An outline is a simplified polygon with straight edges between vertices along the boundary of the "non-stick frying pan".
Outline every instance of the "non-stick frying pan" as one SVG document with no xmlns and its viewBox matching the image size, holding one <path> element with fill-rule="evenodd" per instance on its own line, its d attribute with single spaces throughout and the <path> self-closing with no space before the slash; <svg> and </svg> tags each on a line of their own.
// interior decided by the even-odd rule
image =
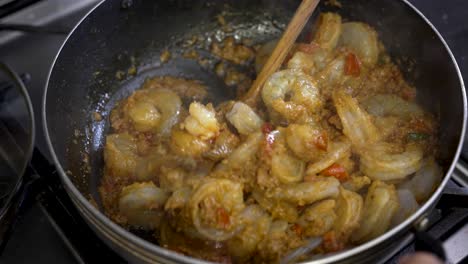
<svg viewBox="0 0 468 264">
<path fill-rule="evenodd" d="M 51 70 L 44 98 L 44 124 L 51 151 L 65 187 L 74 203 L 88 223 L 102 239 L 120 254 L 130 261 L 141 262 L 201 262 L 159 247 L 125 230 L 112 222 L 101 212 L 97 186 L 102 173 L 103 162 L 102 151 L 104 136 L 108 131 L 108 114 L 114 103 L 132 92 L 148 77 L 156 75 L 181 75 L 185 77 L 200 79 L 208 85 L 213 100 L 228 98 L 234 93 L 227 88 L 211 73 L 188 61 L 183 60 L 161 65 L 159 57 L 162 51 L 167 48 L 177 53 L 193 34 L 215 39 L 224 35 L 215 17 L 228 6 L 230 11 L 228 21 L 234 25 L 232 34 L 248 38 L 257 43 L 279 37 L 284 26 L 300 2 L 288 0 L 278 1 L 255 0 L 191 1 L 178 0 L 158 1 L 141 0 L 122 1 L 102 1 L 74 30 L 59 53 Z M 339 12 L 345 19 L 363 21 L 375 27 L 392 57 L 398 61 L 407 79 L 418 88 L 418 101 L 427 109 L 435 114 L 440 120 L 440 154 L 445 177 L 430 199 L 412 216 L 380 237 L 352 249 L 322 258 L 321 263 L 336 261 L 353 262 L 379 259 L 378 251 L 389 248 L 398 237 L 412 228 L 424 228 L 424 218 L 433 207 L 449 178 L 460 151 L 465 128 L 466 108 L 465 92 L 457 64 L 444 40 L 422 14 L 404 0 L 343 0 L 341 9 L 321 3 L 318 11 L 330 10 Z M 116 72 L 128 70 L 133 64 L 138 68 L 137 76 L 125 75 L 123 79 L 116 78 Z M 98 122 L 92 115 L 97 111 L 105 118 Z M 90 200 L 97 201 L 98 207 L 93 205 Z"/>
</svg>

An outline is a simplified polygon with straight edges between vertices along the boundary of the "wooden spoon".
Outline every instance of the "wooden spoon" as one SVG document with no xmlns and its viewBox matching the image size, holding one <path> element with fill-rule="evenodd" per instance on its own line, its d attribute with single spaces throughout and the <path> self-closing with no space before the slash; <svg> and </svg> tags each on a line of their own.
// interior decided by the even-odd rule
<svg viewBox="0 0 468 264">
<path fill-rule="evenodd" d="M 320 1 L 321 0 L 303 0 L 286 29 L 274 50 L 249 90 L 244 96 L 243 101 L 250 106 L 255 106 L 258 100 L 262 88 L 264 84 L 271 75 L 279 69 L 294 43 Z"/>
</svg>

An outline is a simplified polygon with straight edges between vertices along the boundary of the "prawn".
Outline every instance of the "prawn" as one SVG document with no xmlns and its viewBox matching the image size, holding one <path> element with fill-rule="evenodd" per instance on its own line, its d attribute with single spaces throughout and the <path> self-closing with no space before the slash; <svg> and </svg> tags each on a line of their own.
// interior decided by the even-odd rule
<svg viewBox="0 0 468 264">
<path fill-rule="evenodd" d="M 373 67 L 377 63 L 379 52 L 379 48 L 378 37 L 376 31 L 368 25 L 364 23 L 358 22 L 350 22 L 342 24 L 342 30 L 340 38 L 337 46 L 342 46 L 347 47 L 354 51 L 364 65 L 368 67 Z"/>
<path fill-rule="evenodd" d="M 353 233 L 351 239 L 355 242 L 361 242 L 370 240 L 384 233 L 390 225 L 392 219 L 399 207 L 399 203 L 397 193 L 394 186 L 377 180 L 372 183 L 369 189 L 364 202 L 362 217 L 359 228 Z"/>
<path fill-rule="evenodd" d="M 244 103 L 240 102 L 236 102 L 233 106 L 230 112 L 229 111 L 226 115 L 227 120 L 235 127 L 240 134 L 246 135 L 250 134 L 254 132 L 260 131 L 261 126 L 263 125 L 263 121 L 255 112 L 251 107 Z"/>
<path fill-rule="evenodd" d="M 232 237 L 241 230 L 245 225 L 238 225 L 237 217 L 244 208 L 243 195 L 243 185 L 233 181 L 225 179 L 215 179 L 211 178 L 206 180 L 195 189 L 188 203 L 188 207 L 190 211 L 191 219 L 197 231 L 205 238 L 216 241 L 224 241 Z"/>
<path fill-rule="evenodd" d="M 341 35 L 342 31 L 342 20 L 340 15 L 333 13 L 322 13 L 319 17 L 317 26 L 318 26 L 317 30 L 314 37 L 314 42 L 324 49 L 329 50 L 333 50 L 337 45 Z"/>
<path fill-rule="evenodd" d="M 271 195 L 274 199 L 275 198 L 299 205 L 304 205 L 311 204 L 315 202 L 323 199 L 337 196 L 339 192 L 338 188 L 340 184 L 338 180 L 332 177 L 317 177 L 316 181 L 304 182 L 292 185 L 282 186 L 272 190 Z"/>
<path fill-rule="evenodd" d="M 253 204 L 247 207 L 242 211 L 239 217 L 241 222 L 245 224 L 245 228 L 239 233 L 227 241 L 227 246 L 230 253 L 240 263 L 245 262 L 254 253 L 257 248 L 257 245 L 265 238 L 268 233 L 272 220 L 269 214 L 258 205 Z"/>
<path fill-rule="evenodd" d="M 303 233 L 306 237 L 311 237 L 320 236 L 327 232 L 332 228 L 334 223 L 337 219 L 337 214 L 335 213 L 336 201 L 332 199 L 327 199 L 316 203 L 305 209 L 299 218 L 297 223 L 302 227 Z"/>
<path fill-rule="evenodd" d="M 216 118 L 216 114 L 214 110 L 211 105 L 205 106 L 197 102 L 192 102 L 189 107 L 189 111 L 190 115 L 185 119 L 182 125 L 190 134 L 194 136 L 199 137 L 203 140 L 211 139 L 219 134 L 220 126 Z"/>
<path fill-rule="evenodd" d="M 345 139 L 337 142 L 332 142 L 329 147 L 329 151 L 319 160 L 313 163 L 309 163 L 307 167 L 306 174 L 308 176 L 314 176 L 332 165 L 338 161 L 350 155 L 351 153 L 351 144 Z"/>
<path fill-rule="evenodd" d="M 370 115 L 360 107 L 356 99 L 353 98 L 342 91 L 336 91 L 333 95 L 333 100 L 343 127 L 343 132 L 350 140 L 353 145 L 359 148 L 375 143 L 379 140 L 378 130 L 372 122 Z"/>
<path fill-rule="evenodd" d="M 137 131 L 145 132 L 152 131 L 166 136 L 169 135 L 172 128 L 179 120 L 182 107 L 182 102 L 179 96 L 174 92 L 165 88 L 161 88 L 157 89 L 147 89 L 136 91 L 128 100 L 124 107 L 123 112 L 127 114 L 129 119 Z"/>
<path fill-rule="evenodd" d="M 285 134 L 282 129 L 276 133 L 276 138 L 273 146 L 273 150 L 271 160 L 271 167 L 270 172 L 273 177 L 278 180 L 282 183 L 287 184 L 300 182 L 303 179 L 305 170 L 305 162 L 297 158 L 290 152 L 286 146 Z"/>
<path fill-rule="evenodd" d="M 326 134 L 321 130 L 314 126 L 310 124 L 301 125 L 295 124 L 290 124 L 286 129 L 285 137 L 287 145 L 292 151 L 296 156 L 306 161 L 314 161 L 323 156 L 328 148 L 328 140 Z"/>
<path fill-rule="evenodd" d="M 413 144 L 407 145 L 403 152 L 392 153 L 394 150 L 400 148 L 394 144 L 383 142 L 380 143 L 368 146 L 368 147 L 360 151 L 361 156 L 360 161 L 360 167 L 362 172 L 363 172 L 372 179 L 385 181 L 394 180 L 400 180 L 417 171 L 421 168 L 423 161 L 423 152 L 420 146 Z"/>
<path fill-rule="evenodd" d="M 359 227 L 359 223 L 361 219 L 361 213 L 363 209 L 363 199 L 358 193 L 344 189 L 343 187 L 340 187 L 340 192 L 337 199 L 336 206 L 336 220 L 334 223 L 333 230 L 337 231 L 338 236 L 346 240 L 353 231 Z"/>
<path fill-rule="evenodd" d="M 122 134 L 114 134 L 106 136 L 106 143 L 104 149 L 104 160 L 106 165 L 106 169 L 108 174 L 118 178 L 125 177 L 129 177 L 133 175 L 137 166 L 139 159 L 137 153 L 137 146 L 136 139 L 128 133 L 124 133 Z"/>
<path fill-rule="evenodd" d="M 145 229 L 154 229 L 159 227 L 164 213 L 164 205 L 169 197 L 167 192 L 157 187 L 151 182 L 144 182 L 142 183 L 134 183 L 128 186 L 124 187 L 120 194 L 119 201 L 119 209 L 121 214 L 126 218 L 129 225 Z"/>
<path fill-rule="evenodd" d="M 263 101 L 269 110 L 280 115 L 289 121 L 296 121 L 307 116 L 307 113 L 313 113 L 319 109 L 323 105 L 323 101 L 320 95 L 320 92 L 314 80 L 310 76 L 299 70 L 292 70 L 290 69 L 277 72 L 272 75 L 265 84 L 262 90 L 262 97 Z"/>
</svg>

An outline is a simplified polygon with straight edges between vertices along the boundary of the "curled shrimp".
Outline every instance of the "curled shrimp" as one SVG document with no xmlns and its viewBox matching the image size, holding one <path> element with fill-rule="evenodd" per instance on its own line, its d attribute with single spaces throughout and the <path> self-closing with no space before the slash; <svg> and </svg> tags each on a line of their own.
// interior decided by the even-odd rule
<svg viewBox="0 0 468 264">
<path fill-rule="evenodd" d="M 426 200 L 433 192 L 437 188 L 438 184 L 442 179 L 443 175 L 443 171 L 441 167 L 436 163 L 433 157 L 430 157 L 425 160 L 420 170 L 416 172 L 414 176 L 401 184 L 400 188 L 408 189 L 412 192 L 415 198 L 418 202 L 422 202 Z"/>
<path fill-rule="evenodd" d="M 394 186 L 380 181 L 374 181 L 370 186 L 364 202 L 362 220 L 359 227 L 352 235 L 351 239 L 355 242 L 363 242 L 374 238 L 382 234 L 387 230 L 391 223 L 392 218 L 397 211 L 399 207 L 398 197 Z"/>
<path fill-rule="evenodd" d="M 332 165 L 343 158 L 351 154 L 351 145 L 345 138 L 341 141 L 333 142 L 330 143 L 329 149 L 326 155 L 325 155 L 319 160 L 313 163 L 311 163 L 307 166 L 306 175 L 314 176 Z"/>
<path fill-rule="evenodd" d="M 212 138 L 219 134 L 220 126 L 216 118 L 216 114 L 213 108 L 209 106 L 205 106 L 197 102 L 190 103 L 189 111 L 190 115 L 187 117 L 183 123 L 184 128 L 188 131 L 191 135 L 199 137 L 204 140 Z"/>
<path fill-rule="evenodd" d="M 246 227 L 227 242 L 227 246 L 230 253 L 239 263 L 245 262 L 255 251 L 259 243 L 265 238 L 268 233 L 272 220 L 269 214 L 258 205 L 253 204 L 247 207 L 243 210 L 239 216 L 240 220 Z"/>
<path fill-rule="evenodd" d="M 392 226 L 395 226 L 401 223 L 409 217 L 415 212 L 419 209 L 419 205 L 416 200 L 413 194 L 410 190 L 404 189 L 398 189 L 397 191 L 400 207 L 396 214 L 393 216 L 392 221 Z"/>
<path fill-rule="evenodd" d="M 314 126 L 309 124 L 301 125 L 295 124 L 291 124 L 286 128 L 286 132 L 285 134 L 287 145 L 292 151 L 296 156 L 306 161 L 313 161 L 317 160 L 325 154 L 328 147 L 328 140 L 326 136 L 323 131 Z"/>
<path fill-rule="evenodd" d="M 360 150 L 361 157 L 360 160 L 360 165 L 362 172 L 363 172 L 372 179 L 385 181 L 394 180 L 400 180 L 417 171 L 421 168 L 423 160 L 423 152 L 420 146 L 412 144 L 406 146 L 405 151 L 398 151 L 400 147 L 390 143 L 381 142 L 381 143 L 374 144 L 364 149 Z"/>
<path fill-rule="evenodd" d="M 309 75 L 306 74 L 299 70 L 285 70 L 274 73 L 265 84 L 262 90 L 262 97 L 265 104 L 269 109 L 285 118 L 289 121 L 295 121 L 304 116 L 305 114 L 313 112 L 320 108 L 323 104 L 321 96 L 316 84 Z M 290 100 L 286 100 L 289 96 Z"/>
<path fill-rule="evenodd" d="M 363 102 L 367 112 L 375 116 L 382 117 L 392 116 L 400 118 L 406 120 L 414 116 L 422 116 L 424 113 L 420 106 L 414 103 L 405 100 L 395 95 L 389 94 L 379 94 L 369 98 Z"/>
<path fill-rule="evenodd" d="M 332 177 L 317 177 L 317 179 L 313 181 L 308 182 L 304 182 L 292 185 L 282 186 L 272 191 L 272 197 L 275 198 L 299 205 L 306 205 L 323 199 L 337 196 L 339 192 L 338 188 L 340 184 L 338 180 Z"/>
<path fill-rule="evenodd" d="M 337 14 L 333 13 L 322 13 L 319 17 L 317 26 L 318 26 L 317 30 L 314 37 L 314 42 L 318 44 L 321 47 L 328 50 L 333 50 L 337 45 L 341 35 L 342 29 L 341 16 Z"/>
<path fill-rule="evenodd" d="M 311 53 L 308 53 L 299 51 L 295 52 L 291 59 L 287 63 L 288 69 L 293 69 L 300 70 L 312 76 L 312 75 L 321 70 L 325 67 L 328 60 L 328 53 L 322 49 L 318 48 Z"/>
<path fill-rule="evenodd" d="M 338 45 L 347 47 L 351 49 L 356 53 L 363 64 L 369 67 L 373 67 L 377 63 L 379 52 L 379 48 L 378 37 L 376 31 L 368 25 L 364 23 L 355 22 L 342 23 L 342 31 L 340 39 Z"/>
<path fill-rule="evenodd" d="M 104 159 L 105 161 L 107 174 L 118 178 L 123 177 L 129 177 L 133 175 L 139 161 L 137 153 L 137 146 L 136 139 L 128 133 L 124 133 L 122 134 L 114 134 L 106 136 L 106 143 L 104 149 Z"/>
<path fill-rule="evenodd" d="M 305 170 L 305 162 L 299 159 L 292 154 L 286 146 L 286 142 L 285 137 L 283 130 L 279 130 L 277 134 L 273 149 L 271 161 L 271 167 L 270 172 L 273 177 L 277 179 L 282 183 L 287 184 L 300 182 L 303 179 Z"/>
<path fill-rule="evenodd" d="M 298 217 L 298 212 L 296 207 L 294 204 L 283 201 L 266 196 L 266 194 L 257 188 L 254 188 L 252 194 L 252 198 L 264 209 L 269 212 L 271 216 L 275 219 L 280 219 L 289 222 L 295 222 Z"/>
<path fill-rule="evenodd" d="M 146 229 L 151 229 L 158 228 L 161 222 L 162 216 L 163 218 L 164 205 L 169 196 L 165 191 L 157 187 L 151 182 L 145 182 L 141 183 L 137 183 L 124 187 L 120 195 L 119 202 L 119 209 L 121 214 L 126 218 L 129 225 Z"/>
<path fill-rule="evenodd" d="M 190 210 L 191 219 L 197 231 L 205 238 L 216 241 L 223 241 L 232 237 L 244 227 L 239 224 L 236 219 L 238 215 L 245 207 L 243 200 L 243 186 L 239 183 L 225 179 L 207 179 L 194 191 L 188 203 Z"/>
<path fill-rule="evenodd" d="M 256 132 L 248 136 L 246 141 L 241 144 L 235 149 L 231 153 L 231 154 L 217 165 L 214 170 L 214 173 L 223 173 L 227 171 L 245 169 L 246 164 L 250 161 L 254 159 L 256 154 L 258 150 L 263 137 L 262 132 Z"/>
<path fill-rule="evenodd" d="M 156 89 L 150 89 L 138 90 L 129 98 L 124 106 L 123 111 L 126 114 L 136 130 L 141 132 L 152 131 L 164 135 L 168 135 L 173 126 L 179 121 L 180 114 L 182 106 L 182 102 L 179 96 L 174 92 L 165 88 L 160 88 Z"/>
<path fill-rule="evenodd" d="M 338 234 L 342 239 L 347 239 L 351 233 L 359 227 L 359 223 L 361 219 L 361 213 L 363 209 L 363 199 L 358 193 L 344 189 L 345 188 L 340 187 L 340 192 L 337 199 L 336 210 L 337 217 L 335 222 L 333 228 Z"/>
<path fill-rule="evenodd" d="M 327 232 L 333 227 L 334 223 L 337 219 L 337 216 L 335 212 L 336 201 L 332 199 L 327 199 L 316 203 L 305 209 L 299 218 L 297 222 L 302 228 L 304 236 L 309 237 L 320 236 Z"/>
<path fill-rule="evenodd" d="M 375 143 L 379 140 L 379 134 L 368 113 L 360 107 L 356 99 L 353 98 L 342 91 L 336 91 L 333 95 L 333 100 L 339 117 L 343 127 L 343 132 L 350 140 L 353 145 L 359 148 Z"/>
</svg>

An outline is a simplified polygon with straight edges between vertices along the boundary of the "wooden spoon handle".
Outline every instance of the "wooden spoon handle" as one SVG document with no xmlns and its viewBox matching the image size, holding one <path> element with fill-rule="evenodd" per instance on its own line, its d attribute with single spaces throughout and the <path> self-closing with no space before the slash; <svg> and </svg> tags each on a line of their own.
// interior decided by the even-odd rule
<svg viewBox="0 0 468 264">
<path fill-rule="evenodd" d="M 279 69 L 294 43 L 320 1 L 321 0 L 303 0 L 286 29 L 274 50 L 249 90 L 244 96 L 243 101 L 253 107 L 257 102 L 262 88 L 267 79 L 275 72 Z"/>
</svg>

